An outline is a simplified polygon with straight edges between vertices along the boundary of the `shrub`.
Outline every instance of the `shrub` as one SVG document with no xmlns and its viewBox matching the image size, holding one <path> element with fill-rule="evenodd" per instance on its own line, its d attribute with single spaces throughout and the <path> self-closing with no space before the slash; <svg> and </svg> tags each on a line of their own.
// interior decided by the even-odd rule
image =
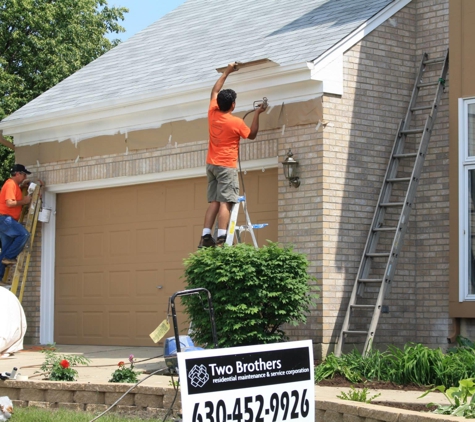
<svg viewBox="0 0 475 422">
<path fill-rule="evenodd" d="M 53 381 L 75 381 L 78 374 L 77 370 L 73 369 L 72 366 L 79 365 L 88 365 L 90 361 L 88 358 L 78 355 L 68 355 L 56 353 L 55 345 L 51 345 L 47 348 L 40 351 L 46 355 L 45 360 L 39 369 L 45 373 L 46 379 Z"/>
<path fill-rule="evenodd" d="M 213 303 L 219 347 L 228 347 L 272 343 L 287 340 L 282 324 L 297 325 L 304 322 L 314 299 L 318 297 L 314 292 L 318 289 L 315 284 L 315 279 L 307 274 L 308 262 L 305 256 L 296 252 L 290 247 L 280 247 L 275 243 L 270 243 L 266 246 L 258 248 L 245 244 L 212 248 L 204 248 L 189 256 L 185 261 L 185 275 L 187 288 L 203 287 L 210 291 Z M 195 295 L 182 298 L 187 313 L 193 324 L 193 338 L 199 345 L 212 345 L 212 335 L 208 313 L 200 297 Z"/>
<path fill-rule="evenodd" d="M 445 355 L 439 348 L 433 349 L 420 344 L 407 343 L 402 350 L 390 345 L 386 351 L 370 350 L 364 358 L 356 349 L 349 353 L 338 357 L 331 354 L 319 365 L 315 367 L 315 381 L 318 382 L 324 379 L 331 378 L 335 375 L 342 375 L 351 382 L 357 383 L 366 380 L 376 380 L 392 382 L 399 385 L 415 384 L 420 385 L 439 385 L 454 386 L 462 379 L 475 377 L 475 349 L 463 347 L 455 349 Z"/>
</svg>

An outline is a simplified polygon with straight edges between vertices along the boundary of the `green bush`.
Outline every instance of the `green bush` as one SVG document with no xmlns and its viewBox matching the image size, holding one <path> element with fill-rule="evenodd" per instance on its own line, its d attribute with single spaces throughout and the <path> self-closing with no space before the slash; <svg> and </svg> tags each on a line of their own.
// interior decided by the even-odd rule
<svg viewBox="0 0 475 422">
<path fill-rule="evenodd" d="M 331 378 L 335 375 L 341 375 L 351 382 L 357 383 L 367 380 L 375 380 L 392 382 L 399 385 L 415 384 L 424 386 L 435 385 L 456 386 L 460 380 L 475 377 L 475 349 L 465 347 L 455 348 L 444 354 L 440 348 L 433 349 L 420 344 L 408 343 L 401 349 L 391 346 L 385 351 L 372 350 L 363 357 L 356 349 L 349 353 L 338 357 L 332 354 L 328 355 L 322 363 L 315 367 L 315 381 L 318 382 L 324 379 Z"/>
<path fill-rule="evenodd" d="M 266 246 L 258 248 L 245 244 L 212 248 L 204 248 L 190 255 L 185 261 L 185 277 L 188 288 L 206 288 L 211 293 L 215 316 L 219 347 L 228 347 L 271 343 L 285 341 L 287 337 L 282 329 L 283 324 L 297 325 L 306 321 L 306 317 L 313 302 L 319 296 L 314 292 L 319 289 L 315 284 L 315 279 L 307 274 L 308 262 L 304 255 L 296 252 L 290 247 L 280 247 L 275 243 L 270 243 Z M 213 342 L 206 299 L 195 295 L 182 297 L 186 312 L 192 322 L 193 338 L 197 344 L 211 346 Z"/>
</svg>

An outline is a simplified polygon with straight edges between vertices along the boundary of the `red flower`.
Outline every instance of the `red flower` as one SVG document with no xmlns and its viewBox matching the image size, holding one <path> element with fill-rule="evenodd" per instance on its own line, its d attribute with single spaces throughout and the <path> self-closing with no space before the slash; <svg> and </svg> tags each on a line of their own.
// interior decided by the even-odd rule
<svg viewBox="0 0 475 422">
<path fill-rule="evenodd" d="M 126 364 L 122 361 L 118 363 L 119 368 L 120 367 L 122 367 Z"/>
<path fill-rule="evenodd" d="M 70 365 L 68 361 L 64 359 L 64 361 L 63 359 L 60 363 L 60 366 L 64 369 L 70 368 L 69 367 Z"/>
</svg>

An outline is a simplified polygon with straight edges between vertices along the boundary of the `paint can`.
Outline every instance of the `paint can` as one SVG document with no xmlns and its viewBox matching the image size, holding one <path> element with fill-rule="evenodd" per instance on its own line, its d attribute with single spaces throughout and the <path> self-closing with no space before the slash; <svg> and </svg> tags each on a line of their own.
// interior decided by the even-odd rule
<svg viewBox="0 0 475 422">
<path fill-rule="evenodd" d="M 38 215 L 38 221 L 45 223 L 48 223 L 50 219 L 51 213 L 51 209 L 46 208 L 42 208 Z"/>
</svg>

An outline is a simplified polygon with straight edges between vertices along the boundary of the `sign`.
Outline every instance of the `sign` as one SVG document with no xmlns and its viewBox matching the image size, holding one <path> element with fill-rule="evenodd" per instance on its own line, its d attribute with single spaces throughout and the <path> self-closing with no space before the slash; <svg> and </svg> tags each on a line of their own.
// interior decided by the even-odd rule
<svg viewBox="0 0 475 422">
<path fill-rule="evenodd" d="M 277 422 L 291 420 L 315 422 L 313 351 L 311 340 L 254 346 L 239 347 L 178 353 L 178 362 L 183 414 L 183 420 L 193 422 L 223 422 L 227 421 L 246 422 Z"/>
</svg>

